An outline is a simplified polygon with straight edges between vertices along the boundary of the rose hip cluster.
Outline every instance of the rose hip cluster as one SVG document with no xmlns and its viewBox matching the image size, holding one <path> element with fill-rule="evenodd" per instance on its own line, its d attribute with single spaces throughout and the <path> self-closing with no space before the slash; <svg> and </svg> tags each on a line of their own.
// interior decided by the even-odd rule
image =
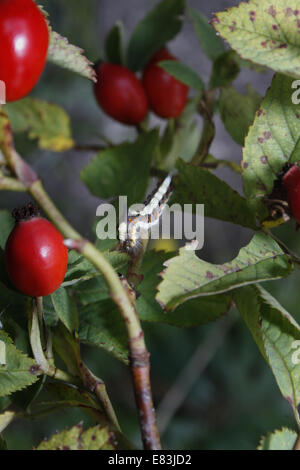
<svg viewBox="0 0 300 470">
<path fill-rule="evenodd" d="M 130 70 L 126 67 L 105 62 L 101 62 L 96 66 L 97 82 L 94 87 L 95 96 L 100 107 L 107 115 L 124 124 L 131 125 L 138 125 L 145 117 L 149 108 L 158 116 L 162 118 L 178 118 L 181 114 L 187 102 L 188 87 L 173 77 L 157 64 L 164 60 L 178 60 L 165 48 L 158 51 L 152 58 L 145 68 L 143 72 L 141 80 Z"/>
</svg>

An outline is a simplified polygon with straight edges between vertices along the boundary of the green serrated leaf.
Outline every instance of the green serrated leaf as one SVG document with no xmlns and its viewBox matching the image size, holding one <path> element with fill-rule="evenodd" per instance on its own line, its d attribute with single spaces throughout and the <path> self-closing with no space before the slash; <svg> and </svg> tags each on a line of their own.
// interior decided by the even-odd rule
<svg viewBox="0 0 300 470">
<path fill-rule="evenodd" d="M 50 404 L 54 402 L 58 404 L 66 406 L 83 407 L 89 407 L 99 411 L 99 406 L 95 400 L 86 392 L 78 389 L 66 384 L 60 383 L 49 383 L 45 386 L 41 400 L 37 405 L 39 407 L 45 406 L 46 404 Z"/>
<path fill-rule="evenodd" d="M 66 384 L 58 383 L 50 383 L 45 386 L 39 401 L 33 406 L 32 413 L 46 414 L 58 409 L 61 410 L 70 407 L 80 408 L 90 416 L 97 422 L 100 423 L 107 424 L 107 419 L 103 413 L 103 412 L 95 400 L 86 392 L 75 388 Z"/>
<path fill-rule="evenodd" d="M 72 138 L 70 124 L 70 119 L 66 112 L 59 106 L 36 98 L 27 97 L 16 102 L 6 104 L 4 108 L 10 120 L 14 132 L 24 132 L 28 133 L 30 139 L 38 139 L 39 148 L 47 149 L 59 152 L 68 150 L 73 147 L 74 143 Z"/>
<path fill-rule="evenodd" d="M 107 61 L 114 64 L 120 65 L 124 64 L 124 27 L 122 21 L 117 21 L 108 34 L 105 43 L 105 48 Z"/>
<path fill-rule="evenodd" d="M 143 134 L 133 143 L 123 143 L 119 145 L 100 152 L 81 172 L 81 179 L 95 196 L 102 198 L 108 198 L 121 195 L 127 195 L 128 199 L 128 206 L 134 203 L 140 203 L 144 199 L 149 177 L 151 161 L 154 155 L 155 148 L 158 140 L 158 134 L 157 130 L 153 130 Z"/>
<path fill-rule="evenodd" d="M 199 91 L 202 91 L 204 88 L 204 84 L 202 80 L 198 74 L 191 68 L 181 62 L 174 60 L 166 60 L 164 61 L 160 61 L 157 65 L 164 69 L 167 72 L 178 80 L 186 85 Z"/>
<path fill-rule="evenodd" d="M 14 406 L 17 406 L 19 410 L 23 410 L 28 413 L 32 406 L 42 391 L 44 387 L 47 377 L 46 375 L 40 375 L 37 381 L 32 385 L 23 390 L 13 393 L 13 400 Z"/>
<path fill-rule="evenodd" d="M 298 425 L 300 425 L 300 420 L 297 408 L 299 407 L 300 401 L 300 368 L 299 353 L 300 327 L 294 319 L 268 292 L 258 285 L 247 287 L 233 292 L 233 298 L 239 311 L 242 315 L 256 342 L 261 352 L 268 363 L 274 375 L 282 394 L 286 398 L 293 409 Z"/>
<path fill-rule="evenodd" d="M 118 310 L 109 298 L 96 303 L 89 304 L 79 309 L 80 320 L 79 337 L 81 342 L 94 346 L 102 348 L 113 356 L 127 364 L 128 362 L 128 341 L 126 329 L 123 321 Z"/>
<path fill-rule="evenodd" d="M 0 365 L 0 397 L 5 396 L 29 386 L 38 380 L 37 374 L 40 373 L 37 365 L 34 360 L 21 353 L 12 343 L 12 341 L 4 331 L 0 331 L 0 340 L 2 355 L 2 365 Z"/>
<path fill-rule="evenodd" d="M 251 90 L 245 94 L 238 93 L 232 86 L 227 88 L 222 88 L 221 91 L 219 101 L 219 107 L 220 115 L 227 131 L 238 144 L 242 146 L 244 145 L 244 140 L 248 133 L 249 128 L 253 121 L 257 110 L 261 101 L 261 96 Z"/>
<path fill-rule="evenodd" d="M 56 32 L 51 30 L 49 49 L 48 50 L 48 61 L 53 63 L 61 67 L 69 70 L 91 80 L 95 82 L 96 80 L 96 75 L 94 70 L 93 65 L 83 54 L 84 51 L 80 48 L 69 43 L 67 39 Z"/>
<path fill-rule="evenodd" d="M 76 297 L 80 302 L 84 306 L 89 304 L 95 302 L 109 298 L 107 286 L 103 278 L 104 277 L 97 277 L 91 279 L 87 281 L 82 282 L 76 286 Z"/>
<path fill-rule="evenodd" d="M 214 61 L 221 55 L 226 51 L 225 46 L 221 39 L 216 35 L 213 29 L 209 23 L 207 18 L 200 12 L 190 8 L 189 11 L 189 15 L 192 21 L 194 28 L 195 32 L 199 39 L 201 46 L 207 57 Z"/>
<path fill-rule="evenodd" d="M 205 216 L 214 218 L 254 229 L 256 229 L 256 223 L 255 218 L 248 206 L 246 200 L 230 187 L 229 185 L 207 170 L 184 162 L 179 159 L 176 166 L 179 172 L 175 185 L 175 190 L 170 202 L 170 205 L 174 203 L 185 204 L 204 204 Z"/>
<path fill-rule="evenodd" d="M 240 71 L 240 67 L 234 51 L 231 50 L 226 52 L 217 58 L 214 63 L 212 72 L 210 80 L 210 88 L 217 88 L 227 86 L 231 84 L 235 79 L 238 75 Z"/>
<path fill-rule="evenodd" d="M 82 256 L 76 253 L 70 252 L 67 272 L 64 281 L 62 285 L 64 287 L 70 286 L 87 281 L 96 277 L 100 277 L 101 273 L 87 260 Z M 118 271 L 122 268 L 127 265 L 129 257 L 126 253 L 121 253 L 117 251 L 102 250 L 105 257 L 112 266 Z M 113 241 L 113 245 L 116 245 L 117 241 Z M 109 242 L 112 240 L 106 240 Z"/>
<path fill-rule="evenodd" d="M 56 327 L 52 329 L 53 337 L 53 345 L 56 352 L 65 363 L 70 374 L 76 376 L 80 375 L 78 363 L 79 364 L 80 359 L 80 344 L 78 340 L 78 336 L 71 333 L 69 331 L 63 324 L 64 323 L 59 322 Z"/>
<path fill-rule="evenodd" d="M 61 287 L 51 295 L 51 298 L 54 309 L 58 317 L 70 332 L 76 331 L 78 328 L 78 313 L 75 301 L 68 293 L 66 289 Z"/>
<path fill-rule="evenodd" d="M 297 438 L 297 433 L 294 431 L 284 427 L 280 430 L 276 430 L 271 433 L 269 433 L 265 436 L 261 438 L 259 445 L 257 449 L 260 450 L 292 450 L 294 446 L 295 442 Z"/>
<path fill-rule="evenodd" d="M 158 252 L 151 251 L 146 254 L 141 271 L 144 277 L 143 281 L 139 287 L 139 296 L 137 300 L 137 308 L 140 317 L 142 321 L 165 323 L 179 327 L 190 327 L 205 324 L 209 322 L 214 321 L 228 310 L 230 303 L 230 298 L 225 295 L 212 296 L 205 298 L 191 300 L 182 306 L 180 306 L 173 312 L 165 313 L 159 304 L 155 299 L 157 288 L 159 281 L 159 274 L 163 268 L 163 263 L 172 256 L 172 253 Z"/>
<path fill-rule="evenodd" d="M 115 438 L 107 427 L 102 428 L 98 426 L 93 427 L 84 431 L 80 423 L 69 430 L 64 430 L 59 433 L 53 435 L 48 441 L 44 441 L 38 446 L 36 450 L 114 450 L 117 445 Z"/>
<path fill-rule="evenodd" d="M 127 65 L 131 70 L 136 71 L 143 68 L 153 54 L 179 33 L 182 23 L 185 4 L 185 0 L 162 0 L 157 5 L 136 27 L 130 39 L 127 52 L 127 57 L 126 61 Z"/>
<path fill-rule="evenodd" d="M 236 7 L 231 8 L 224 12 L 217 13 L 212 23 L 216 30 L 243 58 L 268 67 L 276 71 L 295 77 L 300 77 L 299 53 L 300 49 L 299 20 L 299 4 L 298 0 L 272 0 L 251 0 L 248 2 L 242 2 Z"/>
<path fill-rule="evenodd" d="M 253 123 L 245 140 L 245 145 L 243 151 L 243 160 L 242 164 L 245 195 L 251 208 L 257 213 L 260 219 L 266 218 L 267 214 L 266 208 L 263 204 L 263 198 L 272 192 L 273 186 L 278 173 L 282 168 L 286 162 L 294 162 L 300 159 L 297 147 L 299 143 L 300 127 L 300 106 L 292 103 L 292 90 L 291 85 L 293 80 L 282 75 L 276 75 L 273 80 L 271 85 L 257 112 Z"/>
<path fill-rule="evenodd" d="M 259 282 L 285 277 L 292 271 L 292 265 L 288 256 L 284 253 L 275 241 L 261 232 L 255 234 L 250 243 L 241 249 L 237 257 L 230 262 L 219 265 L 209 263 L 198 258 L 193 249 L 181 248 L 178 256 L 169 260 L 165 263 L 166 269 L 162 274 L 163 281 L 159 284 L 156 299 L 168 310 L 173 310 L 179 305 L 187 300 L 197 297 L 223 293 L 242 286 Z"/>
</svg>

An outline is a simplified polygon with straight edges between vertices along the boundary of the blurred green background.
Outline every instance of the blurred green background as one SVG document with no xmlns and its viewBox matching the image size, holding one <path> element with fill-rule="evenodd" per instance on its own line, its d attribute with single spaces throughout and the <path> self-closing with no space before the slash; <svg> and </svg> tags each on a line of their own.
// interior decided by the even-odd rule
<svg viewBox="0 0 300 470">
<path fill-rule="evenodd" d="M 190 362 L 200 345 L 205 343 L 216 327 L 221 334 L 226 325 L 223 321 L 203 327 L 182 330 L 164 325 L 145 324 L 146 341 L 151 353 L 153 391 L 160 424 L 164 423 L 163 444 L 166 449 L 254 449 L 263 434 L 285 425 L 295 428 L 294 420 L 289 405 L 281 396 L 274 379 L 242 320 L 231 311 L 230 316 L 236 318 L 230 330 L 224 337 L 219 347 L 213 344 L 214 353 L 205 370 L 200 374 L 201 363 L 206 351 L 195 364 Z M 117 19 L 124 22 L 128 37 L 135 24 L 156 4 L 157 0 L 80 0 L 46 0 L 40 2 L 50 14 L 50 19 L 54 29 L 85 50 L 92 62 L 101 57 L 106 34 Z M 92 153 L 70 151 L 62 154 L 38 150 L 33 144 L 19 138 L 17 144 L 20 151 L 40 173 L 51 196 L 73 224 L 86 236 L 91 236 L 91 229 L 99 199 L 92 196 L 80 181 L 78 172 L 93 157 Z M 73 133 L 78 143 L 101 143 L 100 135 L 105 135 L 115 142 L 135 138 L 135 131 L 106 117 L 96 105 L 90 82 L 49 64 L 33 95 L 61 104 L 72 117 Z M 84 348 L 84 357 L 93 371 L 104 379 L 125 433 L 136 445 L 141 446 L 137 418 L 129 372 L 127 368 L 101 351 Z M 34 421 L 22 421 L 12 424 L 4 434 L 10 449 L 29 449 L 54 432 L 83 420 L 86 427 L 92 423 L 86 415 L 76 410 L 60 412 Z M 209 261 L 218 263 L 232 259 L 251 237 L 251 232 L 229 224 L 206 219 L 205 232 L 205 247 L 199 255 Z M 182 32 L 170 45 L 171 52 L 199 72 L 200 76 L 207 82 L 210 74 L 210 65 L 200 48 L 189 21 L 186 19 Z M 299 321 L 300 277 L 297 270 L 288 279 L 264 284 L 290 313 Z M 190 373 L 196 380 L 187 392 L 178 410 L 165 422 L 166 414 L 160 404 L 186 366 L 191 368 Z M 222 123 L 217 116 L 217 135 L 211 151 L 215 157 L 227 158 L 240 162 L 242 149 L 227 135 Z M 271 80 L 271 73 L 257 75 L 253 71 L 243 70 L 235 84 L 240 91 L 250 82 L 259 93 L 264 94 Z M 230 0 L 188 1 L 188 4 L 210 17 L 212 13 L 238 3 Z M 290 222 L 277 230 L 279 236 L 296 251 L 300 250 L 299 235 Z M 0 207 L 9 209 L 24 202 L 24 195 L 0 193 Z M 216 173 L 241 192 L 241 179 L 226 168 Z M 152 116 L 153 124 L 164 124 Z M 174 388 L 180 394 L 181 385 Z"/>
</svg>

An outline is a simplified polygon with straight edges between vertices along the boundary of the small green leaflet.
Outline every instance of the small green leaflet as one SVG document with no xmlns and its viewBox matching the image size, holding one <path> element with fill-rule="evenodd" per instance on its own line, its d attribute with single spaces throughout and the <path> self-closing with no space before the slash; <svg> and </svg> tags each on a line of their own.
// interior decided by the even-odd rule
<svg viewBox="0 0 300 470">
<path fill-rule="evenodd" d="M 74 299 L 70 296 L 65 288 L 61 287 L 51 295 L 51 298 L 54 309 L 58 317 L 63 323 L 70 332 L 76 331 L 78 327 L 78 313 L 76 303 Z"/>
<path fill-rule="evenodd" d="M 282 394 L 287 400 L 293 409 L 296 420 L 300 427 L 300 419 L 298 411 L 300 403 L 300 327 L 291 315 L 278 303 L 276 299 L 259 285 L 244 288 L 233 292 L 233 299 L 235 302 L 261 352 L 271 369 Z"/>
<path fill-rule="evenodd" d="M 70 407 L 80 408 L 88 414 L 92 416 L 96 421 L 105 423 L 107 421 L 99 404 L 85 391 L 77 389 L 75 387 L 62 383 L 54 382 L 56 383 L 49 383 L 45 385 L 39 401 L 33 405 L 33 412 L 46 412 L 55 408 L 58 409 L 64 409 Z"/>
<path fill-rule="evenodd" d="M 124 63 L 124 27 L 122 21 L 117 21 L 108 34 L 105 43 L 105 48 L 107 61 L 114 64 L 121 65 Z"/>
<path fill-rule="evenodd" d="M 37 381 L 37 376 L 40 372 L 39 368 L 34 360 L 23 354 L 14 346 L 11 340 L 4 331 L 0 331 L 0 338 L 2 349 L 1 359 L 2 364 L 0 368 L 0 397 L 5 396 L 29 386 Z"/>
<path fill-rule="evenodd" d="M 215 33 L 212 27 L 209 23 L 207 18 L 200 12 L 194 9 L 190 8 L 189 11 L 189 15 L 193 24 L 195 32 L 197 35 L 200 42 L 202 48 L 208 58 L 214 61 L 221 55 L 226 51 L 225 45 L 219 37 Z"/>
<path fill-rule="evenodd" d="M 234 51 L 230 50 L 223 54 L 218 57 L 213 64 L 213 67 L 209 84 L 210 88 L 216 88 L 228 86 L 232 83 L 239 74 L 240 70 L 239 60 L 237 60 L 236 54 Z"/>
<path fill-rule="evenodd" d="M 197 90 L 198 91 L 202 91 L 204 88 L 204 84 L 202 80 L 196 72 L 191 68 L 181 62 L 173 60 L 166 60 L 158 63 L 158 65 L 171 75 L 186 85 Z"/>
<path fill-rule="evenodd" d="M 173 310 L 179 305 L 187 300 L 197 297 L 223 293 L 239 287 L 258 282 L 281 278 L 286 276 L 292 271 L 292 264 L 288 256 L 281 249 L 275 241 L 260 231 L 255 234 L 249 244 L 241 249 L 237 257 L 233 260 L 222 265 L 215 265 L 202 260 L 196 256 L 195 251 L 183 247 L 179 252 L 178 256 L 169 260 L 165 264 L 166 268 L 162 275 L 163 281 L 159 284 L 156 299 L 167 310 Z"/>
<path fill-rule="evenodd" d="M 114 196 L 124 195 L 128 195 L 128 206 L 134 203 L 140 203 L 144 198 L 147 187 L 149 176 L 151 163 L 158 140 L 158 134 L 157 130 L 153 130 L 143 134 L 133 143 L 123 143 L 113 148 L 109 148 L 99 153 L 81 172 L 81 179 L 95 196 L 102 198 L 110 198 Z"/>
<path fill-rule="evenodd" d="M 244 226 L 249 228 L 256 229 L 256 221 L 254 215 L 249 208 L 246 200 L 238 193 L 230 187 L 227 183 L 220 179 L 208 170 L 186 163 L 178 159 L 176 166 L 178 170 L 178 177 L 176 178 L 174 194 L 171 199 L 170 204 L 177 203 L 182 205 L 187 204 L 193 204 L 193 211 L 195 204 L 204 204 L 204 213 L 205 217 L 210 217 Z"/>
<path fill-rule="evenodd" d="M 216 30 L 230 45 L 230 46 L 240 54 L 242 58 L 250 60 L 257 64 L 264 65 L 278 72 L 295 77 L 300 77 L 300 70 L 299 57 L 300 53 L 299 16 L 299 0 L 272 0 L 251 0 L 248 2 L 242 2 L 236 7 L 230 8 L 224 12 L 217 13 L 212 23 Z"/>
<path fill-rule="evenodd" d="M 248 133 L 250 125 L 252 124 L 256 112 L 262 99 L 260 95 L 256 93 L 253 89 L 248 88 L 246 95 L 240 93 L 232 87 L 221 88 L 219 103 L 219 109 L 222 120 L 226 129 L 231 136 L 239 145 L 244 146 L 244 140 Z"/>
<path fill-rule="evenodd" d="M 129 42 L 126 61 L 127 65 L 131 70 L 136 71 L 144 67 L 153 54 L 179 33 L 182 25 L 185 4 L 185 0 L 161 0 L 147 15 L 144 19 L 142 19 L 133 32 Z"/>
<path fill-rule="evenodd" d="M 245 140 L 245 145 L 243 151 L 243 160 L 242 164 L 245 195 L 252 210 L 256 211 L 261 219 L 267 216 L 266 208 L 263 204 L 263 198 L 269 195 L 272 191 L 275 179 L 286 162 L 294 162 L 300 160 L 300 156 L 298 148 L 300 140 L 300 105 L 292 104 L 292 95 L 293 91 L 292 86 L 293 79 L 282 75 L 275 75 L 271 85 L 257 112 L 253 123 Z"/>
<path fill-rule="evenodd" d="M 92 263 L 85 259 L 83 256 L 79 255 L 73 251 L 70 251 L 69 254 L 68 267 L 66 275 L 62 286 L 66 287 L 81 283 L 97 277 L 101 277 L 101 273 L 92 265 Z M 100 249 L 103 253 L 106 258 L 113 267 L 117 271 L 124 267 L 128 262 L 128 255 L 125 253 L 121 253 L 118 251 L 111 251 L 107 250 L 103 251 Z M 97 240 L 100 242 L 104 242 L 107 240 Z M 116 245 L 117 241 L 113 244 Z"/>
<path fill-rule="evenodd" d="M 83 307 L 79 308 L 80 323 L 79 334 L 79 340 L 83 343 L 99 347 L 103 349 L 110 354 L 127 364 L 128 362 L 128 339 L 126 329 L 123 321 L 118 309 L 115 306 L 109 298 L 96 303 L 91 303 Z"/>
</svg>

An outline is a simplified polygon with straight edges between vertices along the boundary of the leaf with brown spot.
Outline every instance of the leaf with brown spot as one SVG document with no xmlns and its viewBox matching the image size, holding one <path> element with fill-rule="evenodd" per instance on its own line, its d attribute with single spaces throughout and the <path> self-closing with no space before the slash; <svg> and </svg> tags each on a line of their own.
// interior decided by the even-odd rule
<svg viewBox="0 0 300 470">
<path fill-rule="evenodd" d="M 257 285 L 239 289 L 233 292 L 233 299 L 237 307 L 244 319 L 250 331 L 262 354 L 270 367 L 283 396 L 287 399 L 293 410 L 298 425 L 300 425 L 300 418 L 297 409 L 300 403 L 300 363 L 299 359 L 300 327 L 291 315 L 265 290 L 257 284 Z"/>
<path fill-rule="evenodd" d="M 83 431 L 82 425 L 77 425 L 68 430 L 67 429 L 53 435 L 51 438 L 40 443 L 36 450 L 115 450 L 115 438 L 107 427 L 96 426 Z"/>
<path fill-rule="evenodd" d="M 249 0 L 249 2 L 242 2 L 236 7 L 230 8 L 224 12 L 220 12 L 216 14 L 216 20 L 211 23 L 216 30 L 242 58 L 270 68 L 278 72 L 295 77 L 300 77 L 300 64 L 299 60 L 300 52 L 300 22 L 298 18 L 299 10 L 299 0 L 290 0 L 288 8 L 285 0 Z"/>
<path fill-rule="evenodd" d="M 190 299 L 228 292 L 239 287 L 259 282 L 285 277 L 291 272 L 292 268 L 289 258 L 282 250 L 275 241 L 263 233 L 258 231 L 248 245 L 242 248 L 237 256 L 233 261 L 220 265 L 212 264 L 198 258 L 193 250 L 184 247 L 179 251 L 179 255 L 165 262 L 166 269 L 161 275 L 163 279 L 158 288 L 157 301 L 168 310 L 174 310 L 177 306 Z"/>
<path fill-rule="evenodd" d="M 24 354 L 16 348 L 9 337 L 4 331 L 0 331 L 1 357 L 3 363 L 0 367 L 0 397 L 5 396 L 29 386 L 36 382 L 41 371 L 40 370 L 35 361 Z"/>
</svg>

